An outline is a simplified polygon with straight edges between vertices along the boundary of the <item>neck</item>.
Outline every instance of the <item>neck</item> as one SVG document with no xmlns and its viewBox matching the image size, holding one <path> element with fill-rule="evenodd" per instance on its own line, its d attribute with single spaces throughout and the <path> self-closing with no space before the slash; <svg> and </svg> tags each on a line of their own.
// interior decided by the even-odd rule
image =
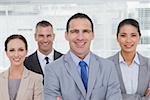
<svg viewBox="0 0 150 100">
<path fill-rule="evenodd" d="M 39 50 L 40 52 L 46 56 L 50 54 L 52 51 L 52 49 L 48 51 L 43 51 Z"/>
<path fill-rule="evenodd" d="M 21 79 L 22 77 L 24 67 L 22 66 L 10 66 L 9 71 L 9 79 Z"/>
<path fill-rule="evenodd" d="M 125 62 L 129 65 L 131 65 L 132 62 L 135 56 L 136 52 L 132 52 L 130 53 L 121 51 L 121 54 Z"/>
</svg>

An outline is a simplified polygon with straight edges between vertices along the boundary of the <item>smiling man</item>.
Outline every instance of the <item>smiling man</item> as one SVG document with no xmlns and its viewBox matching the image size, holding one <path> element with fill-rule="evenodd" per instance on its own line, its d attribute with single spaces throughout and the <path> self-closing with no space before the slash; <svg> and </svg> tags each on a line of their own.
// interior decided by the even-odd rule
<svg viewBox="0 0 150 100">
<path fill-rule="evenodd" d="M 36 26 L 35 39 L 37 41 L 38 47 L 37 51 L 36 51 L 32 54 L 27 57 L 26 58 L 24 63 L 27 68 L 32 71 L 40 74 L 44 75 L 44 72 L 46 64 L 55 60 L 62 56 L 62 54 L 54 49 L 53 46 L 53 42 L 55 38 L 55 35 L 53 31 L 53 27 L 52 24 L 47 21 L 43 21 L 45 20 L 38 22 Z"/>
<path fill-rule="evenodd" d="M 92 20 L 85 14 L 81 13 L 77 13 L 70 18 L 67 23 L 65 35 L 66 40 L 69 42 L 70 49 L 67 54 L 66 54 L 58 60 L 53 62 L 46 67 L 44 81 L 45 81 L 44 88 L 44 96 L 45 100 L 56 100 L 57 96 L 62 98 L 62 100 L 121 100 L 121 94 L 119 82 L 117 77 L 115 68 L 113 63 L 112 62 L 105 59 L 99 57 L 90 51 L 90 46 L 91 42 L 94 38 L 94 29 Z"/>
</svg>

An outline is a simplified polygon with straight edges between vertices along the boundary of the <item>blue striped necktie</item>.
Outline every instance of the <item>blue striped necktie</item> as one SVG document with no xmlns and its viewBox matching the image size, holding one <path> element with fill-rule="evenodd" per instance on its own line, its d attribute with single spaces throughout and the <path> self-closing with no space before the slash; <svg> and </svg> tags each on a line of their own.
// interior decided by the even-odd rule
<svg viewBox="0 0 150 100">
<path fill-rule="evenodd" d="M 88 78 L 86 66 L 87 66 L 86 62 L 82 61 L 81 62 L 80 60 L 79 65 L 81 69 L 81 78 L 85 88 L 86 92 L 87 92 Z"/>
</svg>

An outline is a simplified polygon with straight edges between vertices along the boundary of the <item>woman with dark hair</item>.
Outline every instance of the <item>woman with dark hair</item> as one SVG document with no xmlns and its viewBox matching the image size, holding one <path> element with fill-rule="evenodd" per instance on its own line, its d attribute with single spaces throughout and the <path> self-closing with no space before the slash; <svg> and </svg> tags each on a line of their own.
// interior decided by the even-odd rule
<svg viewBox="0 0 150 100">
<path fill-rule="evenodd" d="M 43 100 L 42 91 L 43 93 L 43 86 L 42 82 L 43 80 L 41 75 L 37 74 L 26 69 L 23 62 L 24 62 L 25 57 L 27 54 L 28 48 L 26 39 L 21 35 L 19 35 L 15 34 L 17 35 L 12 35 L 7 38 L 5 42 L 5 50 L 6 54 L 10 61 L 10 65 L 8 70 L 5 71 L 0 74 L 0 98 L 3 100 Z"/>
<path fill-rule="evenodd" d="M 108 59 L 112 60 L 115 64 L 120 83 L 123 100 L 150 100 L 150 63 L 149 59 L 143 56 L 136 51 L 137 44 L 139 43 L 141 36 L 141 34 L 139 24 L 135 19 L 125 19 L 119 23 L 117 31 L 117 40 L 120 46 L 121 50 L 116 54 Z"/>
</svg>

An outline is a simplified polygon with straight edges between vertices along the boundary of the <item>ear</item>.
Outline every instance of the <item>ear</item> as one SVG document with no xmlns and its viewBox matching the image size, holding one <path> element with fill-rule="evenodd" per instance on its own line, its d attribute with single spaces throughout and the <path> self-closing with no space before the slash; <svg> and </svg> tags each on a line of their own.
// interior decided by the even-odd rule
<svg viewBox="0 0 150 100">
<path fill-rule="evenodd" d="M 5 53 L 8 58 L 8 54 L 6 50 Z"/>
<path fill-rule="evenodd" d="M 66 30 L 65 34 L 65 38 L 68 42 L 68 34 L 69 34 Z"/>
<path fill-rule="evenodd" d="M 53 34 L 53 40 L 55 40 L 55 34 Z"/>
<path fill-rule="evenodd" d="M 95 36 L 94 32 L 92 32 L 92 40 L 93 40 Z"/>
<path fill-rule="evenodd" d="M 37 41 L 37 33 L 34 34 L 35 41 Z"/>
</svg>

